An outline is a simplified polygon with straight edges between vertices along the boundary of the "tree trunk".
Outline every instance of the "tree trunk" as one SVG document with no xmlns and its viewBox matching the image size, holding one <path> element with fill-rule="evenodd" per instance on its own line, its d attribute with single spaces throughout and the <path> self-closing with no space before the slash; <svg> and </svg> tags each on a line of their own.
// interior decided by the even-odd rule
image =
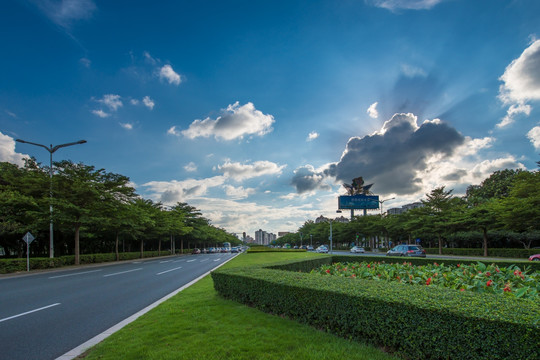
<svg viewBox="0 0 540 360">
<path fill-rule="evenodd" d="M 488 255 L 488 242 L 487 229 L 485 228 L 483 228 L 483 241 L 484 253 L 484 257 L 487 257 Z"/>
<path fill-rule="evenodd" d="M 118 231 L 116 232 L 115 247 L 116 261 L 119 261 L 119 236 Z"/>
<path fill-rule="evenodd" d="M 161 236 L 158 241 L 158 256 L 160 255 L 161 251 L 161 243 L 162 245 Z"/>
<path fill-rule="evenodd" d="M 141 239 L 140 244 L 140 256 L 141 260 L 143 258 L 144 244 L 144 240 Z"/>
<path fill-rule="evenodd" d="M 80 224 L 76 224 L 75 227 L 75 250 L 74 248 L 75 256 L 75 265 L 79 265 L 80 263 L 80 251 L 79 240 L 80 228 Z"/>
<path fill-rule="evenodd" d="M 439 233 L 438 235 L 439 251 L 439 255 L 442 255 L 442 241 L 441 236 Z"/>
<path fill-rule="evenodd" d="M 181 256 L 183 253 L 183 239 L 181 239 Z"/>
</svg>

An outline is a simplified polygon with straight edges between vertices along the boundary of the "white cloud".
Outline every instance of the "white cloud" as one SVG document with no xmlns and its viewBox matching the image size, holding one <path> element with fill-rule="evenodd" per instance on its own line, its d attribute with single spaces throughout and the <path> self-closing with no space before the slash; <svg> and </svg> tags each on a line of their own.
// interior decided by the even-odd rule
<svg viewBox="0 0 540 360">
<path fill-rule="evenodd" d="M 132 105 L 137 105 L 139 104 L 139 100 L 135 99 L 131 99 L 130 102 Z"/>
<path fill-rule="evenodd" d="M 529 115 L 532 107 L 525 102 L 531 101 L 540 100 L 540 40 L 535 40 L 529 47 L 524 50 L 522 54 L 508 65 L 500 79 L 503 83 L 499 89 L 499 99 L 506 105 L 510 105 L 506 115 L 497 126 L 502 127 L 506 126 L 514 121 L 514 116 L 518 114 L 524 114 Z"/>
<path fill-rule="evenodd" d="M 170 84 L 178 85 L 181 83 L 181 79 L 180 75 L 176 73 L 173 69 L 171 65 L 167 64 L 166 63 L 159 71 L 159 76 L 161 80 L 166 80 Z"/>
<path fill-rule="evenodd" d="M 425 9 L 430 9 L 444 0 L 366 0 L 366 2 L 374 6 L 384 8 L 393 11 L 393 10 L 402 9 L 420 10 Z"/>
<path fill-rule="evenodd" d="M 540 126 L 537 126 L 533 128 L 527 133 L 527 136 L 530 141 L 537 150 L 540 149 Z"/>
<path fill-rule="evenodd" d="M 89 68 L 91 65 L 91 61 L 89 59 L 85 58 L 81 58 L 79 61 L 84 67 Z"/>
<path fill-rule="evenodd" d="M 250 195 L 255 193 L 255 189 L 251 188 L 245 188 L 241 186 L 239 187 L 235 187 L 231 185 L 224 185 L 223 187 L 227 196 L 232 199 L 242 199 L 246 198 Z"/>
<path fill-rule="evenodd" d="M 407 77 L 411 78 L 418 77 L 427 77 L 427 75 L 426 71 L 419 67 L 412 66 L 407 64 L 403 64 L 402 66 L 401 64 L 401 70 L 403 74 Z"/>
<path fill-rule="evenodd" d="M 15 152 L 15 147 L 16 143 L 14 139 L 7 135 L 4 135 L 0 130 L 0 162 L 9 162 L 20 166 L 24 165 L 23 159 L 30 157 L 26 154 L 22 154 Z"/>
<path fill-rule="evenodd" d="M 142 101 L 145 106 L 151 110 L 152 110 L 155 105 L 154 99 L 153 101 L 149 96 L 145 96 Z"/>
<path fill-rule="evenodd" d="M 516 103 L 518 104 L 513 104 L 508 108 L 507 113 L 500 123 L 499 122 L 496 126 L 500 128 L 507 126 L 514 122 L 514 117 L 519 114 L 524 114 L 528 116 L 529 116 L 532 109 L 530 105 L 522 103 Z"/>
<path fill-rule="evenodd" d="M 313 131 L 311 132 L 310 132 L 306 140 L 307 142 L 312 141 L 318 138 L 319 136 L 319 134 L 317 132 Z"/>
<path fill-rule="evenodd" d="M 107 113 L 100 109 L 96 110 L 92 110 L 92 113 L 97 116 L 103 118 L 109 117 L 111 115 Z"/>
<path fill-rule="evenodd" d="M 105 96 L 104 94 L 102 99 L 98 99 L 97 102 L 101 103 L 108 107 L 110 111 L 117 111 L 118 109 L 119 108 L 123 106 L 120 95 L 110 94 L 106 94 Z"/>
<path fill-rule="evenodd" d="M 133 129 L 133 125 L 130 123 L 120 123 L 120 124 L 124 129 L 131 130 Z"/>
<path fill-rule="evenodd" d="M 184 166 L 184 169 L 189 172 L 193 172 L 197 171 L 197 167 L 195 163 L 193 162 L 192 162 L 188 163 L 188 164 Z"/>
<path fill-rule="evenodd" d="M 257 161 L 252 164 L 243 164 L 236 162 L 234 163 L 227 160 L 223 165 L 220 165 L 216 168 L 220 171 L 223 172 L 224 176 L 238 181 L 252 178 L 265 175 L 280 175 L 282 171 L 287 165 L 279 165 L 275 163 L 268 161 Z"/>
<path fill-rule="evenodd" d="M 180 136 L 181 134 L 180 132 L 176 130 L 176 126 L 172 126 L 172 127 L 168 129 L 167 134 L 176 136 Z"/>
<path fill-rule="evenodd" d="M 73 22 L 91 18 L 93 13 L 96 9 L 96 6 L 92 0 L 73 0 L 51 1 L 34 1 L 33 1 L 49 19 L 58 25 L 64 28 L 69 28 Z"/>
<path fill-rule="evenodd" d="M 10 111 L 6 110 L 5 109 L 6 114 L 10 116 L 11 117 L 16 119 L 17 117 L 18 116 L 14 113 Z"/>
<path fill-rule="evenodd" d="M 178 202 L 186 202 L 186 200 L 199 197 L 205 195 L 210 187 L 211 188 L 223 185 L 226 177 L 220 176 L 215 176 L 215 177 L 198 180 L 194 179 L 189 179 L 182 181 L 173 180 L 171 181 L 153 181 L 143 184 L 142 186 L 149 189 L 150 193 L 150 197 L 154 200 L 163 202 L 165 204 L 174 204 Z"/>
<path fill-rule="evenodd" d="M 265 115 L 260 111 L 255 109 L 254 105 L 250 102 L 241 106 L 238 101 L 232 105 L 229 105 L 226 110 L 222 110 L 222 114 L 214 120 L 209 118 L 192 122 L 187 130 L 182 131 L 183 135 L 191 139 L 199 137 L 207 137 L 214 136 L 216 139 L 221 138 L 225 140 L 241 139 L 246 135 L 255 135 L 262 136 L 272 131 L 272 126 L 274 119 L 272 115 Z"/>
<path fill-rule="evenodd" d="M 374 102 L 376 103 L 371 104 L 367 110 L 367 113 L 371 118 L 376 119 L 378 118 L 378 112 L 377 108 L 378 102 Z"/>
</svg>

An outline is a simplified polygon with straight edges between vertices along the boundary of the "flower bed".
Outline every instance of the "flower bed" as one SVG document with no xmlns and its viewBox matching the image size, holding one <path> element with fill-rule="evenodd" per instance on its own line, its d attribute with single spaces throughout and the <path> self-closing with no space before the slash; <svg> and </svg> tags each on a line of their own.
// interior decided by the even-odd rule
<svg viewBox="0 0 540 360">
<path fill-rule="evenodd" d="M 308 273 L 313 269 L 336 262 L 358 261 L 358 257 L 344 256 L 323 256 L 301 261 L 293 261 L 261 267 L 220 269 L 211 273 L 215 288 L 220 295 L 277 315 L 285 316 L 346 338 L 372 343 L 398 353 L 409 359 L 540 359 L 540 301 L 535 300 L 504 296 L 487 292 L 459 291 L 449 288 L 434 286 L 418 286 L 401 284 L 396 281 L 382 281 L 352 278 L 348 276 L 324 276 Z M 411 263 L 430 265 L 423 259 L 411 259 Z M 395 261 L 402 264 L 404 259 L 381 258 L 381 261 Z"/>
<path fill-rule="evenodd" d="M 316 274 L 347 277 L 357 279 L 365 279 L 379 281 L 391 281 L 406 284 L 444 287 L 461 291 L 470 291 L 480 293 L 492 293 L 510 297 L 529 299 L 540 299 L 540 272 L 531 272 L 526 268 L 522 269 L 514 264 L 507 267 L 500 267 L 494 264 L 486 265 L 482 263 L 449 265 L 434 263 L 421 266 L 415 266 L 411 262 L 395 263 L 380 262 L 355 262 L 326 264 L 310 272 Z"/>
</svg>

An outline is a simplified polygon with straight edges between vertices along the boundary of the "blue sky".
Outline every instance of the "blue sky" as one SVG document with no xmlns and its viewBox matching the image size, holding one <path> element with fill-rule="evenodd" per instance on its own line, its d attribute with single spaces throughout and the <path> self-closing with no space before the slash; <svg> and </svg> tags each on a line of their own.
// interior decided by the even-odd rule
<svg viewBox="0 0 540 360">
<path fill-rule="evenodd" d="M 488 0 L 186 1 L 10 0 L 0 3 L 1 56 L 0 61 L 0 160 L 21 164 L 24 156 L 32 156 L 47 166 L 48 151 L 13 141 L 18 138 L 37 143 L 55 145 L 85 139 L 88 143 L 61 149 L 54 154 L 54 160 L 68 159 L 129 176 L 141 196 L 168 204 L 186 202 L 200 209 L 214 224 L 231 232 L 251 234 L 259 228 L 271 232 L 294 231 L 308 220 L 322 215 L 335 217 L 338 195 L 345 193 L 341 184 L 361 175 L 381 199 L 396 197 L 384 203 L 385 209 L 417 201 L 437 186 L 445 185 L 459 196 L 471 184 L 478 184 L 496 170 L 507 168 L 537 169 L 540 149 L 540 2 L 536 0 Z"/>
</svg>

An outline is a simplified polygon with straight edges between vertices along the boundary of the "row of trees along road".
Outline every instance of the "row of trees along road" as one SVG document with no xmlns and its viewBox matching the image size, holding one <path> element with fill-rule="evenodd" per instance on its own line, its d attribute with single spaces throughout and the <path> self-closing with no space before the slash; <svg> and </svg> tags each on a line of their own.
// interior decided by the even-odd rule
<svg viewBox="0 0 540 360">
<path fill-rule="evenodd" d="M 118 260 L 121 245 L 123 251 L 144 251 L 174 250 L 178 241 L 182 251 L 186 243 L 187 248 L 217 246 L 225 242 L 236 244 L 240 242 L 236 236 L 214 226 L 195 208 L 185 203 L 179 203 L 171 207 L 140 197 L 131 185 L 128 177 L 79 163 L 64 161 L 54 163 L 55 174 L 52 180 L 52 198 L 50 193 L 49 167 L 39 165 L 34 159 L 28 159 L 22 167 L 6 162 L 0 162 L 0 245 L 6 256 L 22 257 L 26 249 L 21 237 L 29 230 L 37 240 L 31 244 L 31 256 L 46 257 L 49 252 L 49 225 L 50 221 L 49 204 L 53 205 L 54 239 L 54 252 L 56 256 L 75 254 L 75 264 L 79 264 L 79 254 L 106 253 L 115 252 Z"/>
<path fill-rule="evenodd" d="M 492 174 L 479 185 L 468 186 L 465 196 L 459 197 L 452 194 L 453 190 L 448 190 L 443 186 L 433 189 L 422 202 L 424 206 L 396 215 L 379 215 L 357 216 L 349 223 L 333 222 L 333 240 L 335 248 L 346 248 L 354 242 L 360 245 L 375 247 L 379 245 L 386 247 L 400 243 L 414 243 L 415 239 L 420 238 L 424 246 L 432 247 L 437 245 L 441 254 L 443 246 L 469 248 L 482 247 L 486 257 L 488 253 L 488 246 L 505 247 L 522 246 L 526 249 L 540 245 L 540 172 L 506 169 Z M 289 234 L 277 240 L 277 244 L 289 243 L 296 245 L 313 243 L 313 245 L 328 244 L 329 226 L 327 222 L 315 223 L 309 219 L 296 233 Z"/>
</svg>

